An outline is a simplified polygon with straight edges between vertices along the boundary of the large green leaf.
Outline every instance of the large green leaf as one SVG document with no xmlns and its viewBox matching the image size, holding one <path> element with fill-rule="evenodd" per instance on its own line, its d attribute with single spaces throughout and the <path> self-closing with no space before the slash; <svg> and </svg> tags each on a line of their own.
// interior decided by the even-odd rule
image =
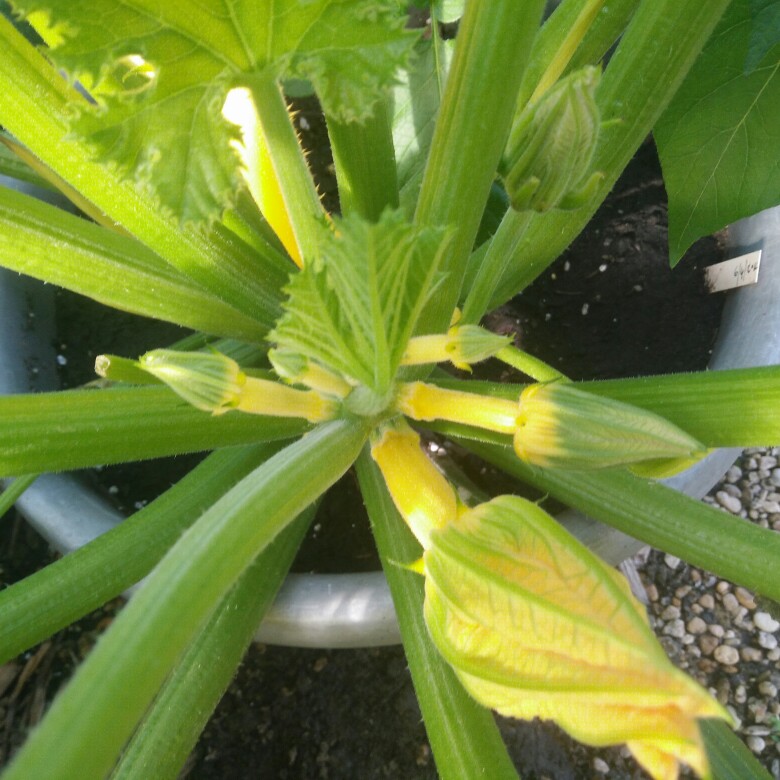
<svg viewBox="0 0 780 780">
<path fill-rule="evenodd" d="M 734 0 L 664 115 L 654 129 L 669 197 L 669 235 L 671 260 L 674 265 L 694 240 L 723 228 L 726 224 L 780 203 L 780 168 L 776 152 L 780 146 L 780 58 L 776 49 L 758 65 L 750 57 L 758 51 L 759 58 L 770 51 L 770 40 L 758 35 L 761 16 L 753 16 L 750 0 Z M 755 68 L 746 73 L 746 63 L 755 64 Z"/>
<path fill-rule="evenodd" d="M 336 222 L 334 232 L 325 235 L 321 248 L 321 257 L 292 278 L 285 314 L 269 337 L 284 347 L 313 359 L 362 384 L 381 395 L 387 392 L 418 317 L 431 292 L 441 256 L 448 243 L 441 230 L 416 228 L 404 221 L 398 213 L 386 212 L 379 223 L 371 224 L 355 216 Z"/>
<path fill-rule="evenodd" d="M 143 185 L 152 187 L 164 206 L 186 223 L 213 217 L 239 186 L 237 163 L 229 143 L 237 131 L 220 113 L 227 93 L 251 74 L 270 71 L 275 77 L 309 79 L 330 114 L 346 119 L 360 119 L 368 115 L 379 91 L 392 82 L 396 68 L 406 60 L 415 34 L 404 31 L 397 3 L 387 0 L 261 0 L 223 0 L 208 4 L 185 0 L 160 3 L 150 0 L 18 0 L 13 6 L 27 15 L 52 48 L 51 56 L 67 73 L 85 83 L 100 104 L 94 112 L 82 112 L 74 129 L 93 144 L 100 159 L 119 165 Z"/>
</svg>

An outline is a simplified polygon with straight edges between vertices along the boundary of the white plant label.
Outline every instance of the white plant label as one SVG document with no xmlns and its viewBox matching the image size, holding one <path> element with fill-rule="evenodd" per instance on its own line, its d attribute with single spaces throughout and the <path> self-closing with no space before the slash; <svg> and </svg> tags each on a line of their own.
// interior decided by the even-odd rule
<svg viewBox="0 0 780 780">
<path fill-rule="evenodd" d="M 717 264 L 705 268 L 705 280 L 711 292 L 719 292 L 756 283 L 758 279 L 761 256 L 761 249 Z"/>
</svg>

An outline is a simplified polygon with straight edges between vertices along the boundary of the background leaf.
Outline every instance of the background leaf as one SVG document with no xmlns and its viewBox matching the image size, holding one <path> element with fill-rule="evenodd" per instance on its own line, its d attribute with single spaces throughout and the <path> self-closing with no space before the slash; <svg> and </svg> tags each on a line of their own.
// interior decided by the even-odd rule
<svg viewBox="0 0 780 780">
<path fill-rule="evenodd" d="M 416 49 L 416 56 L 409 67 L 401 73 L 399 83 L 392 92 L 394 106 L 393 125 L 393 138 L 397 166 L 401 205 L 409 215 L 414 211 L 433 134 L 435 119 L 438 112 L 449 66 L 454 48 L 454 41 L 443 41 L 437 37 L 432 41 L 420 41 Z"/>
<path fill-rule="evenodd" d="M 20 0 L 13 5 L 27 15 L 53 47 L 51 56 L 74 78 L 80 79 L 100 102 L 100 111 L 81 114 L 73 128 L 93 143 L 100 158 L 130 172 L 140 184 L 152 184 L 164 207 L 186 222 L 213 218 L 238 187 L 237 163 L 229 144 L 236 131 L 221 115 L 227 89 L 241 83 L 242 74 L 258 73 L 270 68 L 276 77 L 309 79 L 329 112 L 353 121 L 368 116 L 380 90 L 392 82 L 396 68 L 405 61 L 416 34 L 404 31 L 397 4 L 388 0 L 315 0 L 303 4 L 295 0 L 222 0 L 207 5 L 189 0 L 174 0 L 161 4 L 147 0 L 44 0 Z"/>
<path fill-rule="evenodd" d="M 759 17 L 751 14 L 751 0 L 734 0 L 667 110 L 654 129 L 669 197 L 669 225 L 670 255 L 673 266 L 695 240 L 722 228 L 728 223 L 777 204 L 780 200 L 780 165 L 777 154 L 780 143 L 780 57 L 775 56 L 745 74 L 745 63 L 754 51 L 768 51 L 767 40 L 756 43 L 755 36 Z"/>
</svg>

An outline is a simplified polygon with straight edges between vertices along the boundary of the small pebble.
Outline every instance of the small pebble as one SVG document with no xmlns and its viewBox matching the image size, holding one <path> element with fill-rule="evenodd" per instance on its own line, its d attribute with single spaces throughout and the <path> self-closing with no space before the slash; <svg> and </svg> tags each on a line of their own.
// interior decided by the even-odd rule
<svg viewBox="0 0 780 780">
<path fill-rule="evenodd" d="M 736 615 L 739 610 L 739 603 L 736 596 L 732 593 L 727 593 L 722 597 L 723 605 L 727 612 L 732 615 Z"/>
<path fill-rule="evenodd" d="M 740 652 L 742 657 L 743 661 L 748 662 L 759 662 L 763 659 L 763 654 L 760 649 L 753 647 L 743 647 Z"/>
<path fill-rule="evenodd" d="M 680 610 L 678 606 L 670 605 L 665 608 L 660 617 L 665 621 L 669 621 L 677 619 L 680 617 Z"/>
<path fill-rule="evenodd" d="M 751 751 L 757 754 L 761 754 L 766 746 L 765 740 L 761 737 L 757 736 L 750 736 L 746 738 L 746 742 Z"/>
<path fill-rule="evenodd" d="M 768 650 L 772 650 L 778 647 L 778 639 L 772 634 L 761 631 L 759 633 L 757 641 L 760 647 Z"/>
<path fill-rule="evenodd" d="M 742 509 L 741 501 L 737 498 L 724 491 L 718 491 L 716 494 L 716 499 L 719 504 L 728 511 L 734 514 L 738 514 Z"/>
<path fill-rule="evenodd" d="M 704 634 L 707 629 L 707 625 L 704 620 L 699 617 L 694 617 L 690 620 L 689 620 L 686 626 L 688 632 L 695 635 Z"/>
<path fill-rule="evenodd" d="M 712 595 L 707 592 L 700 597 L 698 602 L 704 609 L 711 610 L 714 608 L 715 603 L 714 599 Z"/>
<path fill-rule="evenodd" d="M 756 612 L 753 617 L 753 621 L 756 628 L 763 632 L 773 633 L 780 629 L 780 623 L 772 617 L 769 613 L 763 612 Z"/>
<path fill-rule="evenodd" d="M 674 570 L 681 564 L 681 558 L 667 554 L 664 557 L 665 564 L 671 569 Z"/>
<path fill-rule="evenodd" d="M 698 638 L 698 645 L 703 655 L 711 655 L 715 649 L 719 644 L 718 640 L 716 637 L 708 635 L 704 635 Z"/>
<path fill-rule="evenodd" d="M 647 585 L 645 589 L 647 594 L 648 600 L 652 603 L 657 602 L 659 597 L 658 590 L 655 584 L 651 583 L 652 584 Z"/>
<path fill-rule="evenodd" d="M 709 633 L 716 637 L 723 637 L 725 633 L 723 626 L 716 624 L 710 624 L 708 628 Z"/>
<path fill-rule="evenodd" d="M 727 666 L 732 666 L 739 662 L 739 653 L 737 649 L 728 645 L 720 645 L 715 648 L 713 655 L 715 659 L 721 664 Z"/>
<path fill-rule="evenodd" d="M 776 686 L 772 682 L 768 681 L 764 681 L 759 684 L 758 688 L 759 692 L 768 698 L 773 699 L 777 696 L 778 690 Z"/>
<path fill-rule="evenodd" d="M 676 619 L 668 622 L 663 629 L 663 634 L 676 638 L 683 638 L 685 635 L 685 625 L 681 619 Z"/>
<path fill-rule="evenodd" d="M 765 470 L 772 470 L 778 465 L 777 458 L 767 455 L 765 455 L 761 457 L 760 456 L 758 464 L 759 468 Z"/>
<path fill-rule="evenodd" d="M 737 599 L 742 606 L 752 610 L 756 608 L 755 600 L 753 594 L 749 591 L 741 587 L 737 587 L 735 593 Z"/>
<path fill-rule="evenodd" d="M 604 774 L 605 775 L 609 773 L 610 769 L 609 765 L 602 759 L 596 756 L 593 761 L 593 769 L 600 774 Z"/>
</svg>

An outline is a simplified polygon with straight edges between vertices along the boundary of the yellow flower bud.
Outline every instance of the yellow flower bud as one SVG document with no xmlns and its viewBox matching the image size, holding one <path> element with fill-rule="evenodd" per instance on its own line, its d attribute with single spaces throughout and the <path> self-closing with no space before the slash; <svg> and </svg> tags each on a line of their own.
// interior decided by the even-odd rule
<svg viewBox="0 0 780 780">
<path fill-rule="evenodd" d="M 471 364 L 479 362 L 496 354 L 510 342 L 510 338 L 495 334 L 479 326 L 467 324 L 462 326 L 456 325 L 450 328 L 447 334 L 417 336 L 410 339 L 401 362 L 402 365 L 414 365 L 449 361 L 458 369 L 469 371 Z"/>
<path fill-rule="evenodd" d="M 588 393 L 564 381 L 529 386 L 521 393 L 513 448 L 521 459 L 540 466 L 576 469 L 590 469 L 628 464 L 648 460 L 693 458 L 706 449 L 702 444 L 672 423 L 653 413 L 625 403 Z"/>
<path fill-rule="evenodd" d="M 421 449 L 419 435 L 400 419 L 392 425 L 386 426 L 372 442 L 371 454 L 381 471 L 390 494 L 399 512 L 424 548 L 430 547 L 430 533 L 432 529 L 443 527 L 457 515 L 458 507 L 457 497 L 453 488 Z"/>
<path fill-rule="evenodd" d="M 182 352 L 164 349 L 158 349 L 145 354 L 139 360 L 137 365 L 163 382 L 186 401 L 199 409 L 218 415 L 233 409 L 253 414 L 286 417 L 299 417 L 315 422 L 333 419 L 338 411 L 338 404 L 314 391 L 298 390 L 274 381 L 248 376 L 241 370 L 235 361 L 218 352 Z"/>
<path fill-rule="evenodd" d="M 345 398 L 353 389 L 351 385 L 339 375 L 333 372 L 304 356 L 285 349 L 272 349 L 267 353 L 276 373 L 284 379 L 292 383 L 304 385 L 321 393 L 341 399 Z"/>
<path fill-rule="evenodd" d="M 201 410 L 219 414 L 237 406 L 246 378 L 235 361 L 218 352 L 187 352 L 164 349 L 157 349 L 142 355 L 138 362 L 139 367 L 163 382 L 190 404 Z"/>
<path fill-rule="evenodd" d="M 706 691 L 671 664 L 650 628 L 644 611 L 620 575 L 573 538 L 537 505 L 515 496 L 502 496 L 463 513 L 443 527 L 430 531 L 430 548 L 424 552 L 425 619 L 434 642 L 466 688 L 482 704 L 507 716 L 528 719 L 536 717 L 552 720 L 579 741 L 598 746 L 624 742 L 656 780 L 675 780 L 680 760 L 706 775 L 707 763 L 696 718 L 729 718 L 726 712 Z"/>
</svg>

